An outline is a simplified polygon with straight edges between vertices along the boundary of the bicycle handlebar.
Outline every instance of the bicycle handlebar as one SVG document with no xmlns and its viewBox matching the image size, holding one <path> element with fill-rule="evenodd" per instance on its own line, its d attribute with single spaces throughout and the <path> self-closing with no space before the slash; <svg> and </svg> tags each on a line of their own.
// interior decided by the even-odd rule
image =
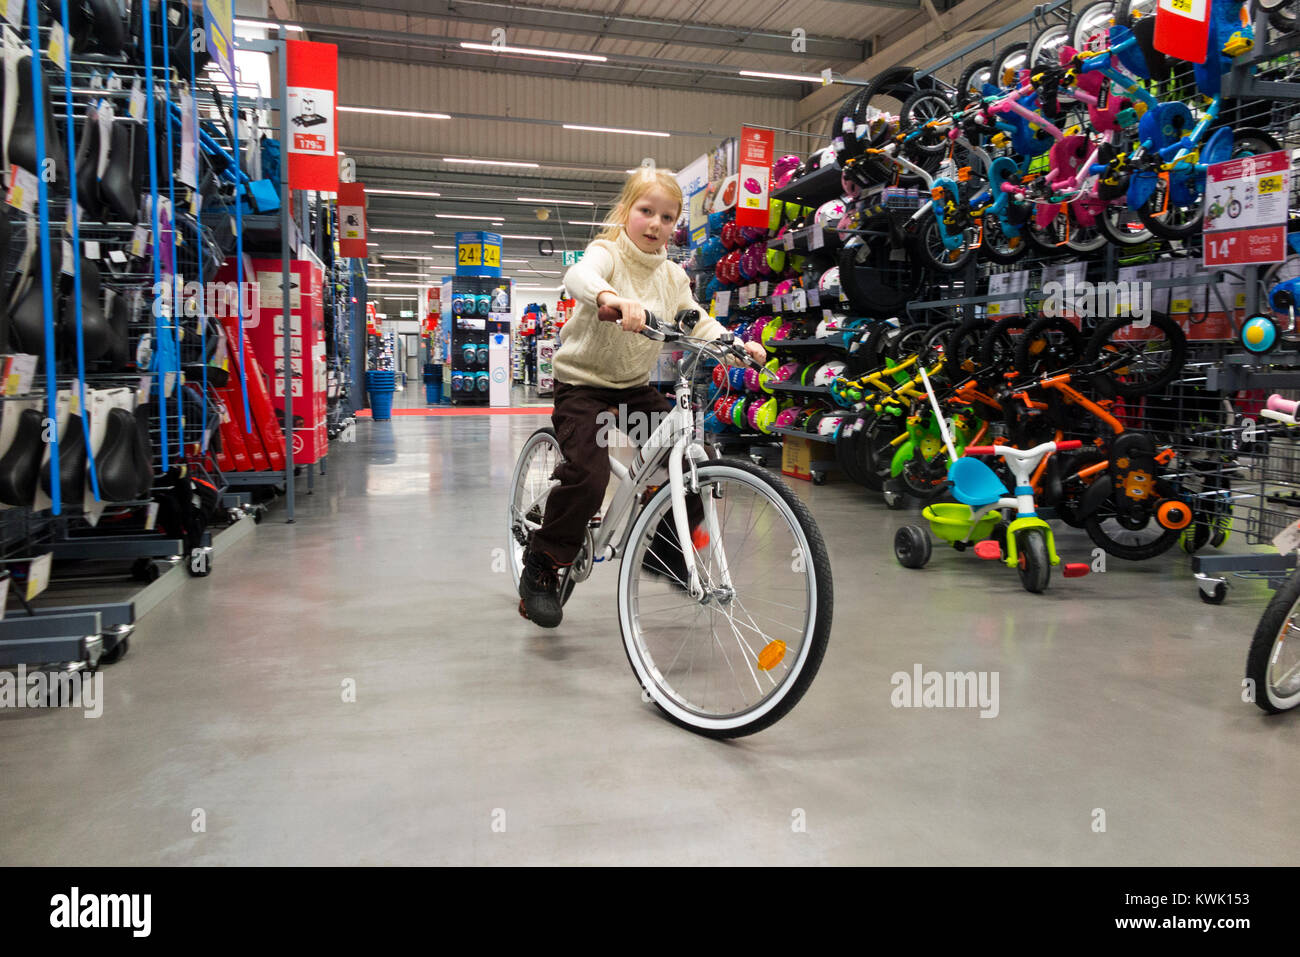
<svg viewBox="0 0 1300 957">
<path fill-rule="evenodd" d="M 1066 451 L 1081 448 L 1083 443 L 1079 440 L 1067 440 L 1063 441 L 1043 443 L 1030 449 L 1024 450 L 1002 445 L 990 446 L 967 446 L 963 452 L 967 455 L 991 455 L 1010 456 L 1024 460 L 1030 460 L 1052 451 Z"/>
<path fill-rule="evenodd" d="M 683 321 L 698 322 L 700 312 L 694 308 L 678 311 L 671 326 L 666 326 L 657 315 L 647 309 L 645 314 L 646 324 L 639 334 L 658 341 L 671 341 L 680 342 L 687 347 L 696 351 L 716 351 L 722 356 L 730 356 L 758 370 L 767 371 L 764 364 L 751 357 L 740 341 L 729 331 L 712 340 L 700 339 L 681 332 L 680 325 Z M 609 305 L 599 306 L 597 315 L 598 321 L 621 322 L 622 316 L 620 308 Z"/>
</svg>

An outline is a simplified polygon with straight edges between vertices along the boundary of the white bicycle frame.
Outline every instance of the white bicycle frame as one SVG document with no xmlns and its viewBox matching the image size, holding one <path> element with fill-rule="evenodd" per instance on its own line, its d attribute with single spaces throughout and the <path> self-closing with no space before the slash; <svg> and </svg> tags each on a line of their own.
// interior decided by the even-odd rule
<svg viewBox="0 0 1300 957">
<path fill-rule="evenodd" d="M 623 557 L 632 528 L 633 507 L 648 484 L 648 478 L 667 463 L 674 526 L 684 554 L 689 546 L 693 551 L 685 497 L 688 491 L 699 493 L 696 462 L 709 460 L 710 456 L 696 436 L 691 407 L 691 385 L 683 371 L 676 382 L 674 407 L 638 451 L 629 467 L 611 456 L 611 472 L 618 486 L 597 532 L 593 536 L 592 563 Z M 716 512 L 711 495 L 703 498 L 705 527 L 715 548 L 722 586 L 729 589 L 732 584 L 721 541 Z M 692 598 L 699 600 L 705 596 L 695 562 L 688 561 L 689 580 L 688 589 Z M 686 472 L 687 465 L 690 469 L 689 482 Z"/>
</svg>

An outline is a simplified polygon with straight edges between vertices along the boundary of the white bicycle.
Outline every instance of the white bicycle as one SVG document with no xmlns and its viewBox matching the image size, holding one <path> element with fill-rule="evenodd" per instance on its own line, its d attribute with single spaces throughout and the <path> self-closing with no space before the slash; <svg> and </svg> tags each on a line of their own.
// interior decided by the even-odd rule
<svg viewBox="0 0 1300 957">
<path fill-rule="evenodd" d="M 808 509 L 778 477 L 746 460 L 720 458 L 706 445 L 692 403 L 692 376 L 701 357 L 740 359 L 759 368 L 730 334 L 714 341 L 693 338 L 649 315 L 643 336 L 680 343 L 688 354 L 679 364 L 674 406 L 642 446 L 629 467 L 611 457 L 615 493 L 601 521 L 589 530 L 579 556 L 559 579 L 563 602 L 598 564 L 621 560 L 618 587 L 619 622 L 627 658 L 646 695 L 675 723 L 706 736 L 729 738 L 759 732 L 787 714 L 807 691 L 824 656 L 832 624 L 833 590 L 829 560 L 823 539 Z M 559 482 L 551 476 L 564 459 L 554 429 L 542 428 L 527 439 L 514 469 L 509 512 L 509 550 L 514 581 L 518 587 L 525 548 L 542 521 L 549 492 Z M 642 567 L 648 554 L 661 566 L 686 568 L 688 580 L 658 576 Z M 687 494 L 699 494 L 704 520 L 692 534 L 687 515 Z M 662 519 L 673 534 L 659 537 L 659 548 L 680 549 L 680 554 L 660 555 L 653 547 Z M 690 310 L 677 316 L 673 326 L 696 316 Z"/>
</svg>

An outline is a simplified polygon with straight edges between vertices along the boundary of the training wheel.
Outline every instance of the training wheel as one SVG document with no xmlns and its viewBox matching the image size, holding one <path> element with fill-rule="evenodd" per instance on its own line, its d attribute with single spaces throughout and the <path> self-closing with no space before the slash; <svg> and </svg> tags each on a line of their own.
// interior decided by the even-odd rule
<svg viewBox="0 0 1300 957">
<path fill-rule="evenodd" d="M 932 547 L 928 533 L 925 529 L 917 525 L 904 525 L 897 530 L 894 541 L 894 552 L 896 558 L 903 567 L 920 569 L 930 560 Z"/>
</svg>

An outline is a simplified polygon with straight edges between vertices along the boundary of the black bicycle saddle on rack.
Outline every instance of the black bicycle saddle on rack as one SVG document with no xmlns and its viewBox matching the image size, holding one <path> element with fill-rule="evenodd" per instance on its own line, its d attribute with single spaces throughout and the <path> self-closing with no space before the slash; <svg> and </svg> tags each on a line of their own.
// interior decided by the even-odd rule
<svg viewBox="0 0 1300 957">
<path fill-rule="evenodd" d="M 99 196 L 117 220 L 129 223 L 136 221 L 138 211 L 135 166 L 147 166 L 147 162 L 137 164 L 135 158 L 138 154 L 136 147 L 137 138 L 132 133 L 137 124 L 122 122 L 114 122 L 112 132 L 108 163 L 103 176 L 99 181 Z"/>
<path fill-rule="evenodd" d="M 0 459 L 0 502 L 13 506 L 29 506 L 34 500 L 37 480 L 45 447 L 42 436 L 44 414 L 40 409 L 29 408 L 22 411 L 14 438 L 8 450 Z"/>
<path fill-rule="evenodd" d="M 45 118 L 45 156 L 54 160 L 55 178 L 53 185 L 61 186 L 66 183 L 67 169 L 58 128 L 54 120 L 43 71 L 39 105 L 33 91 L 29 53 L 17 57 L 16 66 L 18 93 L 17 108 L 8 138 L 8 160 L 37 176 L 42 176 L 42 162 L 37 158 L 36 141 L 35 110 L 40 107 Z"/>
<path fill-rule="evenodd" d="M 110 296 L 111 302 L 108 308 L 110 336 L 109 346 L 103 358 L 110 364 L 112 371 L 119 372 L 127 371 L 130 362 L 129 341 L 130 301 L 128 296 L 116 291 Z"/>
<path fill-rule="evenodd" d="M 84 355 L 86 362 L 97 361 L 105 355 L 112 344 L 112 332 L 102 306 L 101 279 L 98 268 L 92 260 L 83 257 L 80 264 L 81 281 L 82 331 Z M 76 358 L 76 305 L 73 277 L 64 275 L 60 331 L 64 349 L 63 356 L 70 358 Z"/>
<path fill-rule="evenodd" d="M 78 415 L 69 415 L 66 427 L 60 432 L 58 447 L 60 494 L 62 499 L 70 503 L 79 502 L 84 493 L 86 478 L 86 449 L 82 418 Z M 52 495 L 51 475 L 52 459 L 46 461 L 42 467 L 40 476 L 41 488 L 48 495 Z"/>
<path fill-rule="evenodd" d="M 147 454 L 142 457 L 140 430 L 136 416 L 123 408 L 111 408 L 107 414 L 105 434 L 95 461 L 101 500 L 119 502 L 136 500 L 147 496 L 151 483 L 150 466 Z"/>
<path fill-rule="evenodd" d="M 76 164 L 76 179 L 78 195 L 78 202 L 82 209 L 84 219 L 101 219 L 103 212 L 102 203 L 100 198 L 97 170 L 100 147 L 99 124 L 94 118 L 90 118 L 82 127 L 77 145 Z"/>
<path fill-rule="evenodd" d="M 69 25 L 72 36 L 72 47 L 78 53 L 99 53 L 111 56 L 119 56 L 123 51 L 126 35 L 126 25 L 116 0 L 74 0 L 69 6 Z"/>
<path fill-rule="evenodd" d="M 16 299 L 9 313 L 9 346 L 15 352 L 44 356 L 44 291 L 41 259 L 38 251 L 34 251 L 28 265 L 28 272 L 20 278 Z M 53 289 L 57 290 L 62 262 L 62 242 L 53 242 L 50 246 L 50 264 Z M 55 304 L 55 321 L 59 318 L 57 304 Z"/>
</svg>

